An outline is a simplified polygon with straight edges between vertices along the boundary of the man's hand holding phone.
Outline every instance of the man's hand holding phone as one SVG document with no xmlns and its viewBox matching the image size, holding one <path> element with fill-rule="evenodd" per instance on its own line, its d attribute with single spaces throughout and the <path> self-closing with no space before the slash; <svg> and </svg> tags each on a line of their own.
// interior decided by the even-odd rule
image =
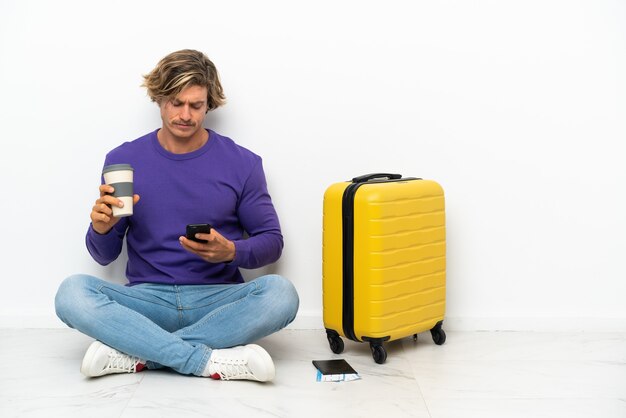
<svg viewBox="0 0 626 418">
<path fill-rule="evenodd" d="M 233 260 L 235 256 L 235 248 L 234 243 L 220 234 L 208 224 L 191 224 L 187 226 L 185 236 L 180 236 L 179 241 L 184 249 L 198 255 L 206 261 L 212 263 L 229 262 Z"/>
</svg>

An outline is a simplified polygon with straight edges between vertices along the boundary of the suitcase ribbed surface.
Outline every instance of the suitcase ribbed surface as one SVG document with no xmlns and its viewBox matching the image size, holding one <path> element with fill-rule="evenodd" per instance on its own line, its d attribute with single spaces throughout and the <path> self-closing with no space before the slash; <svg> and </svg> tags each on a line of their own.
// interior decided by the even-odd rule
<svg viewBox="0 0 626 418">
<path fill-rule="evenodd" d="M 355 195 L 354 212 L 354 330 L 358 338 L 365 336 L 375 338 L 389 336 L 392 340 L 432 328 L 436 322 L 442 320 L 445 310 L 445 270 L 446 266 L 445 219 L 445 206 L 443 192 L 437 182 L 416 180 L 415 181 L 369 184 L 361 186 Z"/>
</svg>

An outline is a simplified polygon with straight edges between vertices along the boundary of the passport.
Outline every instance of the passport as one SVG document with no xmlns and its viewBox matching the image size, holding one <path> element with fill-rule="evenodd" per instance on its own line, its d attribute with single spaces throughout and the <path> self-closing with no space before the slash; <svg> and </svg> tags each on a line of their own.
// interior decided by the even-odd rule
<svg viewBox="0 0 626 418">
<path fill-rule="evenodd" d="M 357 372 L 343 359 L 333 359 L 331 360 L 312 360 L 313 364 L 317 369 L 316 381 L 321 382 L 333 382 L 352 381 L 361 379 Z"/>
<path fill-rule="evenodd" d="M 352 374 L 357 374 L 357 372 L 348 364 L 346 360 L 342 359 L 334 359 L 332 360 L 313 360 L 312 362 L 315 367 L 324 375 Z"/>
</svg>

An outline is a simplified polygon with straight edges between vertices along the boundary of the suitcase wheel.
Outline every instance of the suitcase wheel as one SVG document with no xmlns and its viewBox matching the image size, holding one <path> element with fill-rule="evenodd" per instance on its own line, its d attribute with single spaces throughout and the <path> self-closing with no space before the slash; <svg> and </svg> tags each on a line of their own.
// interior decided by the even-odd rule
<svg viewBox="0 0 626 418">
<path fill-rule="evenodd" d="M 446 335 L 443 329 L 442 328 L 442 321 L 440 321 L 430 330 L 433 340 L 436 345 L 441 345 L 445 343 L 446 339 Z"/>
<path fill-rule="evenodd" d="M 370 347 L 374 361 L 379 364 L 383 364 L 386 360 L 387 356 L 387 352 L 386 351 L 381 343 L 372 343 L 374 342 L 370 343 Z"/>
<path fill-rule="evenodd" d="M 338 354 L 342 353 L 344 349 L 344 345 L 343 341 L 339 335 L 335 332 L 333 331 L 327 330 L 327 338 L 332 352 L 336 354 Z"/>
</svg>

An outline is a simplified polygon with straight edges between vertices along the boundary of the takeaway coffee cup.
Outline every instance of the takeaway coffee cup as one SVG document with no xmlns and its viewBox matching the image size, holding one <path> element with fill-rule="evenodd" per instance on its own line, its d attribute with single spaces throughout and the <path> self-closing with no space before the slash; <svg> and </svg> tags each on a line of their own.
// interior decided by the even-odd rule
<svg viewBox="0 0 626 418">
<path fill-rule="evenodd" d="M 105 183 L 113 187 L 114 189 L 113 196 L 119 199 L 124 203 L 123 207 L 112 206 L 113 217 L 125 217 L 133 215 L 133 168 L 128 164 L 116 164 L 111 165 L 105 166 L 102 173 L 104 178 Z"/>
</svg>

